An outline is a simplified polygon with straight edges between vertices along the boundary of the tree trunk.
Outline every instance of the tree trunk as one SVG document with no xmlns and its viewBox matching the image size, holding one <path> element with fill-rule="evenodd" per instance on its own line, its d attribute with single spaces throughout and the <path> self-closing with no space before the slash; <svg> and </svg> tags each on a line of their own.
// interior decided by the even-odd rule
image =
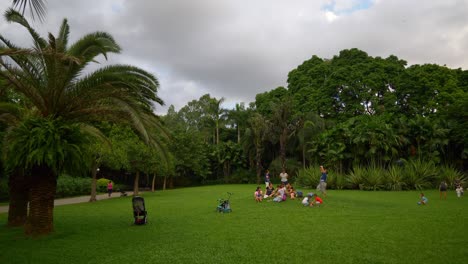
<svg viewBox="0 0 468 264">
<path fill-rule="evenodd" d="M 219 122 L 217 119 L 216 124 L 216 143 L 218 146 L 219 142 Z"/>
<path fill-rule="evenodd" d="M 28 210 L 29 194 L 29 189 L 30 185 L 23 170 L 21 169 L 17 169 L 12 172 L 9 178 L 9 195 L 10 199 L 9 203 L 8 220 L 7 226 L 11 227 L 15 227 L 22 226 L 26 223 Z"/>
<path fill-rule="evenodd" d="M 166 188 L 167 176 L 164 176 L 163 186 L 163 190 L 166 190 Z"/>
<path fill-rule="evenodd" d="M 261 149 L 257 149 L 256 159 L 257 157 L 256 164 L 257 165 L 256 168 L 257 180 L 257 184 L 260 184 L 261 178 L 262 169 L 261 162 Z"/>
<path fill-rule="evenodd" d="M 31 236 L 47 235 L 53 231 L 53 217 L 54 201 L 57 183 L 56 176 L 52 169 L 44 165 L 35 165 L 32 169 L 31 185 L 30 192 L 30 208 L 25 227 L 25 234 Z"/>
<path fill-rule="evenodd" d="M 242 143 L 240 142 L 241 138 L 240 133 L 240 128 L 238 124 L 237 127 L 237 142 L 238 144 Z"/>
<path fill-rule="evenodd" d="M 282 165 L 282 169 L 285 169 L 286 150 L 286 144 L 287 134 L 287 130 L 285 129 L 283 129 L 283 131 L 281 135 L 280 136 L 280 156 Z"/>
<path fill-rule="evenodd" d="M 152 182 L 152 186 L 151 191 L 154 192 L 155 190 L 155 185 L 156 177 L 156 173 L 154 173 L 153 176 Z"/>
<path fill-rule="evenodd" d="M 134 180 L 134 184 L 133 195 L 136 196 L 139 194 L 139 180 L 140 172 L 137 170 Z"/>
<path fill-rule="evenodd" d="M 174 178 L 171 176 L 169 180 L 169 188 L 173 189 L 174 187 Z"/>
<path fill-rule="evenodd" d="M 302 152 L 303 160 L 303 169 L 307 168 L 306 167 L 306 163 L 305 150 L 305 144 L 303 144 Z"/>
<path fill-rule="evenodd" d="M 90 199 L 89 202 L 95 202 L 97 201 L 96 197 L 97 193 L 97 172 L 98 164 L 96 163 L 94 163 L 92 167 L 92 172 L 91 170 L 92 176 L 91 193 Z"/>
</svg>

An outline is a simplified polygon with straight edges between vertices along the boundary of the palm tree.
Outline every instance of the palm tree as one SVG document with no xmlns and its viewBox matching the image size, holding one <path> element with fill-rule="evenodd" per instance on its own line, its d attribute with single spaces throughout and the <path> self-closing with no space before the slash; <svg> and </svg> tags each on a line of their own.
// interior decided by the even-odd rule
<svg viewBox="0 0 468 264">
<path fill-rule="evenodd" d="M 13 8 L 16 8 L 23 16 L 24 14 L 27 6 L 29 5 L 30 12 L 33 19 L 36 17 L 40 20 L 43 20 L 46 14 L 45 1 L 43 0 L 13 0 L 12 3 Z"/>
<path fill-rule="evenodd" d="M 7 165 L 12 168 L 20 167 L 30 172 L 32 177 L 30 193 L 30 209 L 25 228 L 26 234 L 37 235 L 50 233 L 53 229 L 53 204 L 57 175 L 66 168 L 74 168 L 82 166 L 81 159 L 81 147 L 92 142 L 86 135 L 103 136 L 94 124 L 99 121 L 124 122 L 130 123 L 133 127 L 145 140 L 150 141 L 152 137 L 147 131 L 150 126 L 157 130 L 161 127 L 152 111 L 153 103 L 164 104 L 156 94 L 159 85 L 157 79 L 150 73 L 129 65 L 114 65 L 105 67 L 90 73 L 84 74 L 85 67 L 102 55 L 106 58 L 108 53 L 118 53 L 121 49 L 111 36 L 103 31 L 86 35 L 73 44 L 68 46 L 69 27 L 66 18 L 63 22 L 57 37 L 49 33 L 48 40 L 41 38 L 20 13 L 11 9 L 5 13 L 6 21 L 18 23 L 28 30 L 34 41 L 34 47 L 30 49 L 17 47 L 0 34 L 0 66 L 5 70 L 0 72 L 0 78 L 6 80 L 7 86 L 24 96 L 30 109 L 34 109 L 35 115 L 23 121 L 17 126 L 11 129 L 5 138 Z"/>
<path fill-rule="evenodd" d="M 292 133 L 296 130 L 298 124 L 292 120 L 292 110 L 291 108 L 292 102 L 290 98 L 285 98 L 284 100 L 274 105 L 273 104 L 272 112 L 273 110 L 271 121 L 272 121 L 273 129 L 274 133 L 278 136 L 280 145 L 280 156 L 282 164 L 282 169 L 285 169 L 286 153 L 286 148 L 287 142 Z"/>
<path fill-rule="evenodd" d="M 257 183 L 260 183 L 260 179 L 262 171 L 262 157 L 264 146 L 268 134 L 269 123 L 262 115 L 258 113 L 254 113 L 249 120 L 250 127 L 247 129 L 246 134 L 250 135 L 253 140 L 256 151 L 256 165 Z"/>
</svg>

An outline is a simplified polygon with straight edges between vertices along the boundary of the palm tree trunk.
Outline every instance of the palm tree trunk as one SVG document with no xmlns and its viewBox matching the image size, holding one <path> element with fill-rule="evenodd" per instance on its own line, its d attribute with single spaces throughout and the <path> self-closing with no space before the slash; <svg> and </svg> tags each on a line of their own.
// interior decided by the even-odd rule
<svg viewBox="0 0 468 264">
<path fill-rule="evenodd" d="M 306 161 L 305 152 L 306 154 L 305 149 L 305 144 L 303 144 L 302 150 L 303 164 L 303 169 L 305 169 L 306 165 Z"/>
<path fill-rule="evenodd" d="M 237 143 L 240 144 L 241 138 L 240 132 L 240 128 L 238 124 L 237 127 Z"/>
<path fill-rule="evenodd" d="M 282 169 L 285 169 L 286 150 L 286 145 L 287 131 L 284 129 L 282 134 L 280 136 L 280 156 L 282 165 Z"/>
<path fill-rule="evenodd" d="M 29 183 L 22 169 L 17 169 L 12 172 L 9 178 L 9 198 L 10 196 L 8 215 L 8 221 L 7 225 L 10 227 L 15 227 L 22 226 L 26 223 L 27 217 L 28 206 L 29 198 Z"/>
<path fill-rule="evenodd" d="M 261 164 L 261 149 L 257 149 L 257 153 L 256 158 L 257 158 L 256 163 L 257 167 L 256 165 L 257 183 L 258 184 L 260 184 L 261 178 L 262 167 Z"/>
<path fill-rule="evenodd" d="M 133 195 L 136 196 L 139 194 L 139 180 L 140 172 L 137 170 L 134 180 L 134 184 Z"/>
<path fill-rule="evenodd" d="M 31 236 L 47 235 L 53 231 L 53 217 L 54 201 L 57 182 L 56 175 L 52 169 L 44 165 L 35 165 L 32 169 L 32 173 L 30 193 L 30 208 L 25 227 L 25 234 Z"/>
<path fill-rule="evenodd" d="M 166 190 L 166 188 L 167 176 L 164 176 L 163 186 L 163 190 Z"/>
<path fill-rule="evenodd" d="M 96 197 L 97 193 L 97 172 L 98 164 L 96 163 L 94 163 L 92 169 L 91 174 L 92 172 L 92 179 L 91 190 L 91 194 L 89 202 L 93 202 L 97 201 Z"/>
<path fill-rule="evenodd" d="M 151 191 L 154 192 L 155 191 L 155 187 L 156 173 L 154 173 L 153 176 L 152 182 L 152 186 Z"/>
</svg>

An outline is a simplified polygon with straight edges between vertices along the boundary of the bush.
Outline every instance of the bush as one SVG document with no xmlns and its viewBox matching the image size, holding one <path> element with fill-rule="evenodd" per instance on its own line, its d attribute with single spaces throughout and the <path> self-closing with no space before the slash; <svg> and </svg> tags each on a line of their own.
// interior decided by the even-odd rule
<svg viewBox="0 0 468 264">
<path fill-rule="evenodd" d="M 85 195 L 89 195 L 91 190 L 91 184 L 92 178 L 80 178 L 72 177 L 68 175 L 60 175 L 57 181 L 56 198 L 68 197 L 72 196 Z"/>
<path fill-rule="evenodd" d="M 288 182 L 293 183 L 295 182 L 299 171 L 302 167 L 301 163 L 294 159 L 286 159 L 285 164 L 286 171 L 289 175 Z M 279 183 L 279 175 L 282 171 L 282 169 L 281 158 L 278 157 L 271 163 L 268 169 L 269 169 L 271 176 L 272 182 L 276 182 Z"/>
<path fill-rule="evenodd" d="M 310 166 L 305 169 L 301 169 L 298 171 L 296 179 L 295 184 L 296 185 L 303 188 L 315 188 L 318 184 L 320 180 L 321 175 L 319 166 Z"/>
<path fill-rule="evenodd" d="M 453 188 L 454 189 L 457 187 L 455 186 L 456 182 L 459 182 L 463 184 L 467 181 L 466 177 L 460 171 L 455 168 L 447 165 L 440 168 L 438 180 L 440 182 L 445 180 L 449 188 Z"/>
<path fill-rule="evenodd" d="M 327 188 L 332 189 L 345 189 L 347 186 L 345 175 L 342 174 L 338 172 L 328 172 L 327 184 Z"/>
<path fill-rule="evenodd" d="M 101 178 L 97 180 L 97 191 L 100 192 L 107 192 L 107 185 L 109 181 L 112 181 L 110 180 L 105 178 Z M 113 181 L 112 183 L 114 184 Z"/>
<path fill-rule="evenodd" d="M 237 184 L 241 183 L 245 184 L 250 183 L 257 183 L 257 180 L 256 173 L 257 172 L 246 169 L 239 168 L 241 169 L 238 169 L 229 176 L 226 183 L 233 183 Z M 260 181 L 263 182 L 264 180 L 264 175 L 261 175 L 261 177 Z"/>
<path fill-rule="evenodd" d="M 404 181 L 404 174 L 403 170 L 401 166 L 392 166 L 386 171 L 385 176 L 384 183 L 387 190 L 398 191 L 402 191 L 406 184 Z"/>
<path fill-rule="evenodd" d="M 412 160 L 406 164 L 404 175 L 404 180 L 406 184 L 405 186 L 409 189 L 415 189 L 419 190 L 427 188 L 434 186 L 434 182 L 436 178 L 437 173 L 437 169 L 434 163 L 430 161 Z"/>
<path fill-rule="evenodd" d="M 364 180 L 366 173 L 366 172 L 365 168 L 359 166 L 355 166 L 351 172 L 347 175 L 346 180 L 352 189 L 363 189 Z"/>
<path fill-rule="evenodd" d="M 363 189 L 366 190 L 371 190 L 375 191 L 381 189 L 384 185 L 384 179 L 383 175 L 385 174 L 385 170 L 376 166 L 369 166 L 364 170 L 365 174 L 363 180 Z"/>
</svg>

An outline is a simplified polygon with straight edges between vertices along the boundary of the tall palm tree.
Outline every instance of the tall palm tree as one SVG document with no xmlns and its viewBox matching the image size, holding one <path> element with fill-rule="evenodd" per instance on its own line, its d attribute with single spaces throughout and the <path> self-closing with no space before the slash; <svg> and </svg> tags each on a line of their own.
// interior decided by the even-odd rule
<svg viewBox="0 0 468 264">
<path fill-rule="evenodd" d="M 269 126 L 268 120 L 265 119 L 262 115 L 258 113 L 254 113 L 249 119 L 249 123 L 250 127 L 247 129 L 246 134 L 251 135 L 256 151 L 256 165 L 257 183 L 259 184 L 261 179 L 262 167 L 262 156 L 264 149 L 264 145 L 267 138 Z"/>
<path fill-rule="evenodd" d="M 30 209 L 25 228 L 26 234 L 37 235 L 50 233 L 53 229 L 53 202 L 56 186 L 56 177 L 65 168 L 74 168 L 82 166 L 80 159 L 82 146 L 89 143 L 86 135 L 102 135 L 94 125 L 98 121 L 125 122 L 130 123 L 146 141 L 150 141 L 152 137 L 146 130 L 150 127 L 158 131 L 160 124 L 152 111 L 153 104 L 164 104 L 156 94 L 159 85 L 156 77 L 145 71 L 129 65 L 112 65 L 85 74 L 85 67 L 102 55 L 106 58 L 108 53 L 119 53 L 121 49 L 110 34 L 103 32 L 97 32 L 84 36 L 72 45 L 68 45 L 69 26 L 65 18 L 57 36 L 49 34 L 47 40 L 43 38 L 32 28 L 24 17 L 17 11 L 10 9 L 5 14 L 7 21 L 18 23 L 28 30 L 33 40 L 33 48 L 28 49 L 17 47 L 0 34 L 0 65 L 4 70 L 0 72 L 0 78 L 6 80 L 7 85 L 25 98 L 29 108 L 34 110 L 35 115 L 23 121 L 9 132 L 5 138 L 7 165 L 12 168 L 20 167 L 30 172 L 32 179 L 30 191 Z"/>
</svg>

